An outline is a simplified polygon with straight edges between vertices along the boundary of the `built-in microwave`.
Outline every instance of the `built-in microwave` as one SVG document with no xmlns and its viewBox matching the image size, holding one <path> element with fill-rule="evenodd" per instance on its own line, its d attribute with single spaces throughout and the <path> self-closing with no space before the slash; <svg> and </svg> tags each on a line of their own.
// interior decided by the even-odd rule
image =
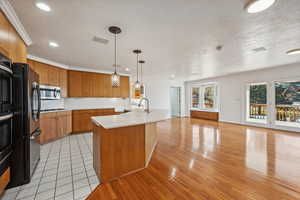
<svg viewBox="0 0 300 200">
<path fill-rule="evenodd" d="M 52 86 L 40 85 L 40 94 L 41 100 L 56 100 L 61 99 L 61 89 L 60 87 Z"/>
</svg>

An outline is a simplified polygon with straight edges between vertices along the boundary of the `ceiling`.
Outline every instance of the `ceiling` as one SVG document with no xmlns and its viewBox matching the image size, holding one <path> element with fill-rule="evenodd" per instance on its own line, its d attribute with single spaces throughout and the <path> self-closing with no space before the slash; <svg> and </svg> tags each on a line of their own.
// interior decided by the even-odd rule
<svg viewBox="0 0 300 200">
<path fill-rule="evenodd" d="M 173 74 L 179 79 L 189 80 L 205 78 L 231 73 L 300 62 L 300 55 L 289 56 L 284 53 L 291 49 L 300 48 L 300 7 L 299 0 L 277 0 L 276 4 L 266 11 L 256 14 L 249 14 L 244 11 L 245 0 L 162 0 L 111 0 L 107 1 L 101 0 L 49 0 L 52 11 L 48 13 L 42 11 L 35 7 L 34 0 L 9 0 L 34 43 L 29 47 L 29 54 L 71 66 L 102 70 L 107 71 L 112 71 L 113 57 L 113 36 L 106 31 L 109 25 L 119 25 L 123 31 L 118 40 L 118 64 L 121 65 L 120 71 L 124 72 L 126 67 L 131 68 L 131 73 L 135 73 L 136 59 L 131 50 L 138 48 L 143 50 L 142 58 L 146 60 L 144 71 L 145 76 L 151 77 L 158 76 L 168 79 Z M 112 41 L 107 44 L 100 44 L 91 40 L 95 35 Z M 47 43 L 51 40 L 55 41 L 61 46 L 57 48 L 50 48 Z M 257 52 L 252 50 L 260 47 L 265 47 L 267 51 Z M 221 51 L 215 50 L 218 45 L 224 46 Z"/>
</svg>

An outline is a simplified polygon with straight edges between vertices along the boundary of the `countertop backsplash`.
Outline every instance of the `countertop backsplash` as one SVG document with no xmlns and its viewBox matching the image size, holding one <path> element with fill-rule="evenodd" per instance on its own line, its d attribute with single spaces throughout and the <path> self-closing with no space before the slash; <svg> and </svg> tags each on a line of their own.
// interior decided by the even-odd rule
<svg viewBox="0 0 300 200">
<path fill-rule="evenodd" d="M 130 99 L 128 98 L 125 99 L 121 98 L 64 98 L 66 99 L 54 100 L 42 100 L 41 103 L 41 110 L 58 109 L 77 110 L 84 109 L 88 109 L 115 108 L 115 110 L 120 112 L 124 111 L 124 109 L 130 110 L 131 108 Z"/>
<path fill-rule="evenodd" d="M 125 109 L 130 109 L 130 99 L 128 98 L 125 99 L 121 98 L 67 98 L 64 100 L 65 108 L 66 109 L 72 110 L 81 109 L 88 109 L 115 108 L 116 111 L 122 111 Z"/>
<path fill-rule="evenodd" d="M 63 109 L 65 108 L 64 99 L 59 99 L 61 100 L 41 100 L 41 110 L 57 109 Z"/>
</svg>

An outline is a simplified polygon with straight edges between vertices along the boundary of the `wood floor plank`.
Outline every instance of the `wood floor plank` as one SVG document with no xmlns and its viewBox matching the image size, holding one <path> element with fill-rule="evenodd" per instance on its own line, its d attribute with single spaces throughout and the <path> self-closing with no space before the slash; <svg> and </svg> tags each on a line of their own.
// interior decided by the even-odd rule
<svg viewBox="0 0 300 200">
<path fill-rule="evenodd" d="M 98 186 L 88 198 L 88 200 L 104 199 L 145 200 L 208 200 L 235 200 L 239 199 L 252 200 L 291 200 L 300 199 L 300 133 L 295 133 L 217 122 L 186 118 L 177 118 L 158 123 L 158 130 L 159 136 L 158 143 L 148 167 L 142 171 L 120 178 L 109 183 Z"/>
</svg>

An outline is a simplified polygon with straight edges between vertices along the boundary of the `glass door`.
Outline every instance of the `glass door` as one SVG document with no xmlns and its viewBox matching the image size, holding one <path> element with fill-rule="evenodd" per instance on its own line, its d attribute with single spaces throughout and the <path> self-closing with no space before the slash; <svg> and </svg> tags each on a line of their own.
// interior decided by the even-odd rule
<svg viewBox="0 0 300 200">
<path fill-rule="evenodd" d="M 200 88 L 198 87 L 192 87 L 192 108 L 197 109 L 201 108 L 200 107 Z"/>
<path fill-rule="evenodd" d="M 253 83 L 247 85 L 247 102 L 246 119 L 248 122 L 259 123 L 267 124 L 268 107 L 267 104 L 267 83 Z"/>
<path fill-rule="evenodd" d="M 275 125 L 294 127 L 300 127 L 300 81 L 279 81 L 275 83 Z"/>
</svg>

